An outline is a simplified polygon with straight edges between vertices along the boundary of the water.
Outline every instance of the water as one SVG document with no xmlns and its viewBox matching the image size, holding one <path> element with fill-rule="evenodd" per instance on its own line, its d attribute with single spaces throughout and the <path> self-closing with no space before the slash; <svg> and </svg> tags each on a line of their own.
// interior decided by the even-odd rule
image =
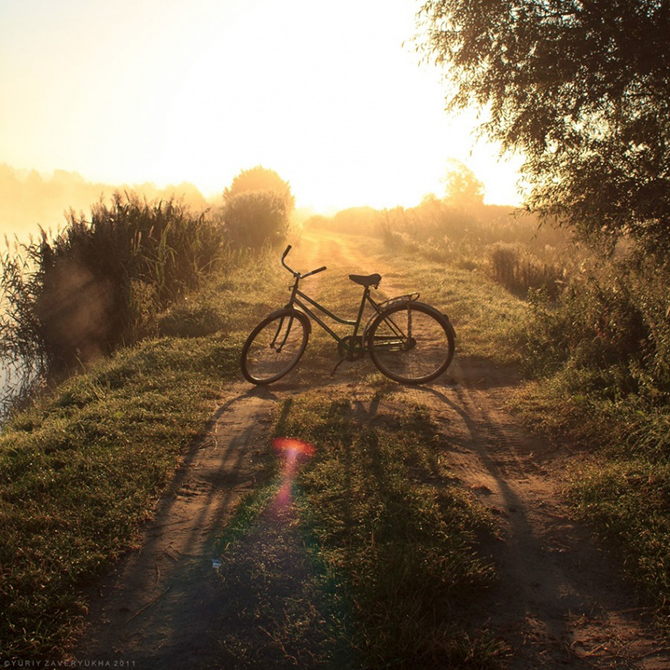
<svg viewBox="0 0 670 670">
<path fill-rule="evenodd" d="M 18 392 L 25 387 L 25 383 L 28 379 L 24 379 L 22 374 L 23 370 L 15 370 L 11 364 L 0 359 L 0 428 L 7 417 L 8 409 L 11 404 L 12 399 L 16 398 Z"/>
</svg>

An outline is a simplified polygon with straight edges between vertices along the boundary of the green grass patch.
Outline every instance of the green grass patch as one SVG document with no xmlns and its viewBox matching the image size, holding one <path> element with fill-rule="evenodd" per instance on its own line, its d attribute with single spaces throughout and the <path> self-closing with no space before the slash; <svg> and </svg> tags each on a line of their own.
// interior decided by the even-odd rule
<svg viewBox="0 0 670 670">
<path fill-rule="evenodd" d="M 555 372 L 530 383 L 515 395 L 513 406 L 532 428 L 572 442 L 585 453 L 569 467 L 569 482 L 566 493 L 578 516 L 592 527 L 603 546 L 614 552 L 621 563 L 629 581 L 638 588 L 645 602 L 656 609 L 659 623 L 670 634 L 670 561 L 667 556 L 670 543 L 670 414 L 666 403 L 653 401 L 653 396 L 623 391 L 621 365 L 614 365 L 600 369 L 583 367 L 572 360 Z"/>
<path fill-rule="evenodd" d="M 596 459 L 573 469 L 574 477 L 569 496 L 582 518 L 591 524 L 600 538 L 617 549 L 629 578 L 641 589 L 646 600 L 657 607 L 658 618 L 666 633 L 670 633 L 670 535 L 670 462 L 656 462 L 637 456 L 629 456 L 623 459 Z"/>
<path fill-rule="evenodd" d="M 314 456 L 304 461 L 291 485 L 291 505 L 283 508 L 277 503 L 286 487 L 275 483 L 261 505 L 257 494 L 240 513 L 242 521 L 233 524 L 224 545 L 222 573 L 227 599 L 232 589 L 238 614 L 234 624 L 227 619 L 220 635 L 228 667 L 267 667 L 292 657 L 299 659 L 299 667 L 368 668 L 396 667 L 417 668 L 497 667 L 499 648 L 485 633 L 468 630 L 466 622 L 469 603 L 495 583 L 494 567 L 477 552 L 478 541 L 493 532 L 491 522 L 482 509 L 451 481 L 439 454 L 443 448 L 432 420 L 423 407 L 379 411 L 373 419 L 352 402 L 313 392 L 285 402 L 274 426 L 276 435 L 293 437 L 314 446 Z M 265 630 L 262 645 L 252 643 L 252 622 Z"/>
</svg>

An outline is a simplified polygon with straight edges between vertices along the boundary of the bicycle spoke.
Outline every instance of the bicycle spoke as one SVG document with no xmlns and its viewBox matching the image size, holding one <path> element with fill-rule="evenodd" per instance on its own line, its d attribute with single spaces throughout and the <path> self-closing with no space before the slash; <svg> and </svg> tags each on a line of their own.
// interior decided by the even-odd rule
<svg viewBox="0 0 670 670">
<path fill-rule="evenodd" d="M 256 383 L 268 383 L 280 378 L 293 368 L 303 353 L 307 340 L 307 329 L 301 320 L 290 315 L 281 315 L 262 322 L 250 337 L 243 351 L 243 370 L 248 379 Z"/>
<path fill-rule="evenodd" d="M 453 355 L 453 341 L 441 316 L 432 310 L 424 308 L 414 303 L 389 310 L 376 324 L 370 344 L 373 361 L 382 372 L 392 378 L 405 383 L 420 383 L 434 378 L 443 372 L 449 364 Z"/>
</svg>

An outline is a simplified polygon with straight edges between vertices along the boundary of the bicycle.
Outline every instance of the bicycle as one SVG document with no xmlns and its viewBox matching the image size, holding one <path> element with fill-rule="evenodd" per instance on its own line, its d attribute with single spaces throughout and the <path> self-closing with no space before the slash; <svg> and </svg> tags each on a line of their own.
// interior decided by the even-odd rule
<svg viewBox="0 0 670 670">
<path fill-rule="evenodd" d="M 349 275 L 350 280 L 364 288 L 356 320 L 344 319 L 333 313 L 302 291 L 299 286 L 301 280 L 326 270 L 326 265 L 301 275 L 287 265 L 286 258 L 291 249 L 289 244 L 281 257 L 281 263 L 293 276 L 290 299 L 284 307 L 271 313 L 253 329 L 242 348 L 241 367 L 244 377 L 253 384 L 264 385 L 278 381 L 295 367 L 305 351 L 312 328 L 311 321 L 317 322 L 337 343 L 340 359 L 333 371 L 345 360 L 356 360 L 368 353 L 378 370 L 394 381 L 405 384 L 423 384 L 434 380 L 445 372 L 453 359 L 455 347 L 455 332 L 448 316 L 429 305 L 418 301 L 419 293 L 403 295 L 378 303 L 370 296 L 371 288 L 377 289 L 382 278 L 379 274 L 363 275 Z M 352 334 L 341 337 L 315 313 L 314 309 L 337 322 L 353 328 Z M 374 312 L 361 329 L 364 310 L 367 304 L 373 307 Z"/>
</svg>

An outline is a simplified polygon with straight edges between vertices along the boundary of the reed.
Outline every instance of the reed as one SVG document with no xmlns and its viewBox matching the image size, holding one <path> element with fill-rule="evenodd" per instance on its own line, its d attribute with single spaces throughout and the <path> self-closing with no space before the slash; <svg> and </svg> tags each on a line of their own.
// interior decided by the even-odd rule
<svg viewBox="0 0 670 670">
<path fill-rule="evenodd" d="M 149 202 L 132 193 L 116 193 L 110 203 L 101 202 L 92 207 L 89 218 L 70 212 L 64 229 L 52 236 L 42 229 L 39 238 L 5 253 L 1 260 L 1 283 L 5 301 L 0 319 L 0 355 L 7 361 L 20 362 L 24 369 L 37 371 L 39 375 L 59 373 L 111 352 L 120 345 L 131 343 L 156 332 L 158 314 L 200 284 L 205 276 L 221 268 L 228 257 L 224 231 L 204 213 L 195 213 L 176 200 Z"/>
</svg>

